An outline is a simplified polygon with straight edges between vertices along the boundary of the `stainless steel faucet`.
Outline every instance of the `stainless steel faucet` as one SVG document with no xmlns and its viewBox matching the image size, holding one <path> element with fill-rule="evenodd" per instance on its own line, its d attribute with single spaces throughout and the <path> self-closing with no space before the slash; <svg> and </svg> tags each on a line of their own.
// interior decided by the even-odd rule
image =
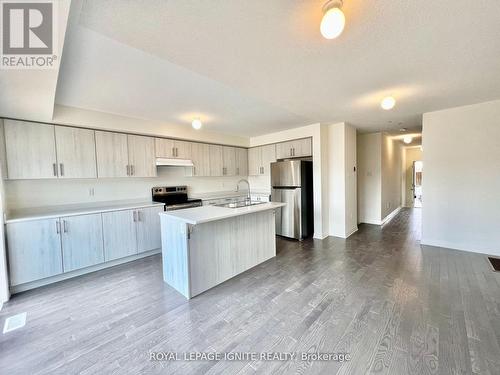
<svg viewBox="0 0 500 375">
<path fill-rule="evenodd" d="M 248 188 L 248 194 L 246 199 L 248 200 L 246 201 L 251 201 L 250 190 L 250 186 L 249 181 L 245 179 L 240 179 L 242 180 L 239 180 L 237 184 L 237 188 L 236 191 L 238 191 L 240 190 L 239 186 L 241 182 L 245 182 L 247 184 Z"/>
</svg>

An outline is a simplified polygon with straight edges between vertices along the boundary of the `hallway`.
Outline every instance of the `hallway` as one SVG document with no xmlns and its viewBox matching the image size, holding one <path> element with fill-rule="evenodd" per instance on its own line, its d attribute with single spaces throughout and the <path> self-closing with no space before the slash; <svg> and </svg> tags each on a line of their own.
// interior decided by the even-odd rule
<svg viewBox="0 0 500 375">
<path fill-rule="evenodd" d="M 27 326 L 0 337 L 0 367 L 4 373 L 67 374 L 80 372 L 84 374 L 137 373 L 148 371 L 155 373 L 289 374 L 293 373 L 362 374 L 367 372 L 397 374 L 496 374 L 500 365 L 500 274 L 493 273 L 483 255 L 429 247 L 419 248 L 421 210 L 404 209 L 386 226 L 361 225 L 358 232 L 346 240 L 330 237 L 324 240 L 288 241 L 279 239 L 277 257 L 189 301 L 162 282 L 160 256 L 155 256 L 17 295 L 1 310 L 1 325 L 7 315 L 27 311 Z M 149 360 L 149 352 L 303 352 L 348 353 L 352 359 L 346 362 L 320 361 L 243 361 L 157 362 Z"/>
</svg>

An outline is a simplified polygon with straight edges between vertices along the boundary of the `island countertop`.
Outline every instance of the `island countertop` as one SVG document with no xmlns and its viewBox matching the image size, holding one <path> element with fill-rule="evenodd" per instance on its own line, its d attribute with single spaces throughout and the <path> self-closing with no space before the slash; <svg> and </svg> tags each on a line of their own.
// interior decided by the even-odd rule
<svg viewBox="0 0 500 375">
<path fill-rule="evenodd" d="M 269 202 L 244 207 L 234 208 L 211 206 L 204 206 L 184 209 L 182 210 L 162 212 L 160 215 L 166 215 L 170 217 L 189 224 L 195 225 L 224 219 L 263 211 L 276 209 L 285 206 L 285 203 Z"/>
</svg>

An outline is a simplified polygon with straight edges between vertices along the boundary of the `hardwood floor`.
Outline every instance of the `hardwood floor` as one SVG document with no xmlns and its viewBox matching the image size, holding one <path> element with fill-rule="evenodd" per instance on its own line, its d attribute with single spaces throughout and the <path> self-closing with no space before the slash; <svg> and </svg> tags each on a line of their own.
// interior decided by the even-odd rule
<svg viewBox="0 0 500 375">
<path fill-rule="evenodd" d="M 136 374 L 140 373 L 307 374 L 500 374 L 500 273 L 494 273 L 483 255 L 430 247 L 419 247 L 420 209 L 406 209 L 382 228 L 365 224 L 347 240 L 332 238 L 299 242 L 279 240 L 277 257 L 189 301 L 162 282 L 161 256 L 155 256 L 14 296 L 0 313 L 2 327 L 6 317 L 27 311 L 26 327 L 0 336 L 0 373 L 5 374 Z M 150 352 L 196 352 L 349 352 L 351 360 L 343 363 L 330 361 L 185 361 L 149 361 Z"/>
</svg>

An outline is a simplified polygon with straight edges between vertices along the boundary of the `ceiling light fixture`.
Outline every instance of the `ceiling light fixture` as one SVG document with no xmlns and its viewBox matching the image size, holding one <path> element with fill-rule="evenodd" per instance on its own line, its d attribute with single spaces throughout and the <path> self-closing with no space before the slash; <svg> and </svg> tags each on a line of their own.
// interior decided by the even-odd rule
<svg viewBox="0 0 500 375">
<path fill-rule="evenodd" d="M 386 97 L 382 100 L 381 105 L 382 109 L 386 110 L 390 110 L 393 109 L 396 103 L 395 97 L 389 96 L 387 97 Z"/>
<path fill-rule="evenodd" d="M 194 118 L 192 121 L 192 127 L 197 130 L 201 129 L 202 125 L 202 123 L 200 119 L 198 118 Z"/>
<path fill-rule="evenodd" d="M 345 25 L 345 18 L 344 14 L 341 9 L 343 5 L 343 0 L 328 0 L 323 7 L 323 12 L 324 14 L 321 22 L 320 29 L 322 36 L 327 39 L 332 39 L 336 38 L 343 32 Z"/>
<path fill-rule="evenodd" d="M 408 135 L 406 135 L 405 137 L 404 135 L 403 142 L 406 144 L 410 144 L 413 140 L 412 136 Z"/>
</svg>

